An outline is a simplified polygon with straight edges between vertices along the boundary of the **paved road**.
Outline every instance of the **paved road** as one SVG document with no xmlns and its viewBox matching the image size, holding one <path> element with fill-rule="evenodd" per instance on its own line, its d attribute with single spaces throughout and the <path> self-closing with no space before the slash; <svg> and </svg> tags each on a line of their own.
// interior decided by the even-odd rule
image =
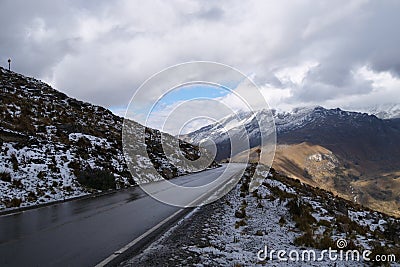
<svg viewBox="0 0 400 267">
<path fill-rule="evenodd" d="M 100 262 L 180 209 L 160 202 L 150 197 L 139 188 L 135 187 L 130 189 L 95 198 L 81 199 L 0 217 L 0 266 L 93 266 Z M 184 176 L 174 179 L 175 184 L 191 187 L 202 185 L 214 181 L 227 168 L 224 166 L 220 168 L 190 175 Z M 227 177 L 231 176 L 244 166 L 239 164 L 228 171 Z M 190 197 L 186 196 L 188 202 L 199 197 L 197 194 Z M 165 189 L 160 192 L 165 194 Z"/>
</svg>

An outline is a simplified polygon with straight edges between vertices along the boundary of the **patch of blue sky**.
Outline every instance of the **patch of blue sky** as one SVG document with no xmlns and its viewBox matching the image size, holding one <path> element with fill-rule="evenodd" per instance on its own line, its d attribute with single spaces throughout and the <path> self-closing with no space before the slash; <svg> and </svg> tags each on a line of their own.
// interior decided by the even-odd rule
<svg viewBox="0 0 400 267">
<path fill-rule="evenodd" d="M 127 117 L 133 119 L 141 114 L 141 115 L 148 114 L 149 111 L 154 112 L 160 111 L 179 102 L 193 100 L 201 98 L 202 99 L 215 99 L 223 97 L 231 93 L 231 90 L 234 90 L 241 81 L 236 81 L 234 82 L 225 82 L 221 86 L 210 84 L 195 84 L 187 85 L 179 87 L 167 92 L 158 99 L 157 102 L 145 104 L 144 106 L 139 107 L 131 106 L 128 112 Z M 125 116 L 126 107 L 118 106 L 110 107 L 112 112 L 120 116 Z"/>
<path fill-rule="evenodd" d="M 164 107 L 169 106 L 175 103 L 183 101 L 192 100 L 200 98 L 206 98 L 210 99 L 219 98 L 228 95 L 231 91 L 228 89 L 220 86 L 208 84 L 195 84 L 193 85 L 188 85 L 176 88 L 168 92 L 161 97 L 158 102 L 156 106 Z"/>
</svg>

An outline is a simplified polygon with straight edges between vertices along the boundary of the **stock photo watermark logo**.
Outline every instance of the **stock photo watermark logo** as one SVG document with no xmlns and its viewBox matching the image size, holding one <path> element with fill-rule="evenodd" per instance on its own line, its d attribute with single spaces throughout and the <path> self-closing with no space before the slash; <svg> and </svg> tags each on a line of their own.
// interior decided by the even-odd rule
<svg viewBox="0 0 400 267">
<path fill-rule="evenodd" d="M 236 69 L 223 64 L 212 62 L 189 62 L 170 67 L 155 74 L 145 81 L 135 92 L 126 110 L 122 133 L 122 142 L 124 154 L 130 173 L 137 184 L 150 196 L 162 202 L 179 207 L 192 207 L 211 203 L 229 192 L 237 183 L 245 171 L 250 159 L 251 140 L 259 140 L 260 150 L 257 160 L 258 166 L 252 178 L 250 190 L 255 190 L 262 181 L 268 171 L 274 157 L 276 142 L 276 133 L 273 115 L 260 90 L 251 79 Z M 217 178 L 205 184 L 200 183 L 193 186 L 175 184 L 171 178 L 180 174 L 195 173 L 215 167 L 214 160 L 222 148 L 229 151 L 227 159 L 241 153 L 240 163 L 230 161 L 221 167 Z M 198 147 L 195 157 L 188 157 L 188 151 L 183 149 L 189 141 L 178 140 L 189 136 L 190 132 L 207 125 L 211 125 L 218 130 L 216 136 L 208 136 L 190 143 Z M 245 125 L 241 114 L 250 114 L 252 121 L 251 138 Z M 150 150 L 155 147 L 154 143 L 159 144 L 162 149 L 156 148 L 156 152 L 165 159 L 161 162 L 155 162 Z M 230 117 L 230 122 L 224 125 L 220 120 Z M 228 137 L 227 141 L 219 142 L 222 137 Z M 263 109 L 262 117 L 257 111 Z M 138 125 L 135 121 L 139 122 L 142 126 Z"/>
<path fill-rule="evenodd" d="M 346 249 L 348 245 L 347 241 L 341 238 L 336 241 L 336 248 L 330 248 L 322 250 L 309 249 L 299 250 L 295 249 L 289 250 L 279 250 L 271 249 L 266 245 L 257 252 L 257 261 L 263 261 L 274 260 L 280 262 L 319 262 L 328 261 L 335 262 L 339 261 L 350 262 L 377 262 L 388 263 L 396 261 L 396 256 L 393 254 L 380 254 L 374 255 L 371 250 L 366 250 Z"/>
</svg>

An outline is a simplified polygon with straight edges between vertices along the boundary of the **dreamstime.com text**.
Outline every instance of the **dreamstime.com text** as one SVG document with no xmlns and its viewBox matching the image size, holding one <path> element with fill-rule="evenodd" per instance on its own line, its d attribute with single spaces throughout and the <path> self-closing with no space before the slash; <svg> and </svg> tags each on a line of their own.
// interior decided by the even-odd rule
<svg viewBox="0 0 400 267">
<path fill-rule="evenodd" d="M 346 250 L 347 241 L 343 239 L 340 239 L 336 241 L 337 249 L 329 248 L 330 249 L 320 250 L 309 249 L 301 250 L 278 250 L 270 249 L 265 245 L 263 249 L 259 250 L 257 253 L 257 258 L 259 261 L 274 260 L 285 262 L 309 262 L 332 261 L 354 261 L 358 262 L 362 261 L 369 262 L 395 262 L 397 257 L 393 254 L 381 255 L 372 255 L 372 251 L 368 250 L 358 251 L 360 250 Z"/>
</svg>

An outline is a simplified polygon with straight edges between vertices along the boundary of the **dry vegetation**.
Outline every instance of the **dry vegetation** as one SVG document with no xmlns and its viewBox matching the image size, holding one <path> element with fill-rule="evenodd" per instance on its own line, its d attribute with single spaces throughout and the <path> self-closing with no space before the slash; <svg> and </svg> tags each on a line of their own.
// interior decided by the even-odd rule
<svg viewBox="0 0 400 267">
<path fill-rule="evenodd" d="M 345 160 L 341 158 L 322 146 L 309 144 L 305 143 L 287 145 L 283 144 L 277 145 L 273 166 L 278 171 L 290 177 L 292 177 L 310 185 L 324 189 L 346 199 L 373 209 L 398 217 L 400 217 L 400 172 L 384 172 L 374 166 L 366 170 L 365 167 Z M 257 163 L 257 151 L 258 147 L 250 149 L 250 159 Z M 240 162 L 244 156 L 245 152 L 234 157 L 232 160 Z"/>
<path fill-rule="evenodd" d="M 280 202 L 284 203 L 288 211 L 290 217 L 281 217 L 278 223 L 282 226 L 287 224 L 288 220 L 293 221 L 297 230 L 303 233 L 294 239 L 294 244 L 301 247 L 312 247 L 320 249 L 336 248 L 336 242 L 332 236 L 343 236 L 349 242 L 345 250 L 363 249 L 358 237 L 364 237 L 369 240 L 368 245 L 372 251 L 372 255 L 383 255 L 394 254 L 397 260 L 400 260 L 400 239 L 398 234 L 400 230 L 400 224 L 398 220 L 382 213 L 380 214 L 353 202 L 334 195 L 329 191 L 311 186 L 303 183 L 298 179 L 290 178 L 271 169 L 271 180 L 275 180 L 293 189 L 297 193 L 290 193 L 264 181 L 262 185 L 268 188 L 272 195 L 263 196 L 273 202 L 278 198 Z M 240 182 L 241 184 L 241 195 L 243 198 L 250 195 L 258 201 L 264 197 L 256 191 L 251 194 L 248 193 L 248 188 L 249 178 L 254 170 L 255 164 L 249 167 L 247 172 Z M 366 218 L 373 219 L 376 223 L 379 218 L 385 222 L 382 228 L 371 229 L 369 225 L 362 224 L 358 221 L 364 219 L 360 214 L 359 218 L 350 218 L 350 211 L 365 214 Z M 314 214 L 318 213 L 315 207 L 306 201 L 307 198 L 322 204 L 321 208 L 327 211 L 333 219 L 328 220 L 322 219 L 316 219 Z M 240 209 L 233 214 L 239 219 L 235 224 L 235 228 L 245 226 L 246 210 L 247 203 L 244 199 Z M 256 235 L 262 234 L 262 230 L 257 230 Z"/>
</svg>

